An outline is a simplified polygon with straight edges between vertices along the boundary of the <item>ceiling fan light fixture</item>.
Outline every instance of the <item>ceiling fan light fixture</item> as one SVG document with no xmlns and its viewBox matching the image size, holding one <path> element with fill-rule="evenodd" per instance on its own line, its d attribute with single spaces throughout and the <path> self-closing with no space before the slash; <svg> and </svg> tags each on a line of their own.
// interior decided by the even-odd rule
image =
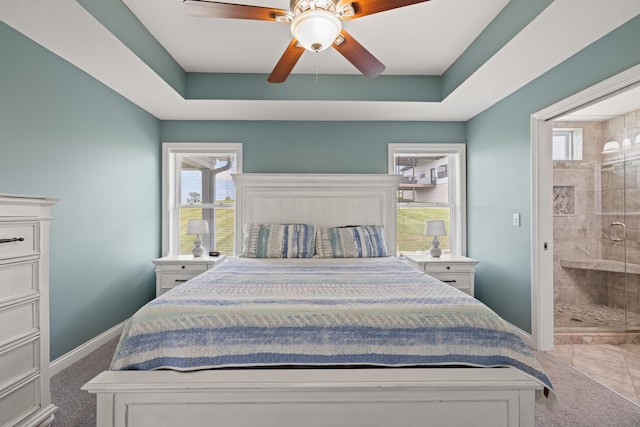
<svg viewBox="0 0 640 427">
<path fill-rule="evenodd" d="M 323 9 L 310 9 L 296 16 L 291 23 L 291 31 L 293 35 L 304 48 L 311 51 L 318 52 L 328 48 L 340 34 L 342 27 L 340 19 L 332 13 Z"/>
</svg>

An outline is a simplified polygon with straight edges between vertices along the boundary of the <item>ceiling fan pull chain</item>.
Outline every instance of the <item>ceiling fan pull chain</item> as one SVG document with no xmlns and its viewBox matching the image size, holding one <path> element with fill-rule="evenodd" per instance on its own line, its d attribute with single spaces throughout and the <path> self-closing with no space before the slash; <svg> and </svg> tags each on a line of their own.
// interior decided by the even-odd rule
<svg viewBox="0 0 640 427">
<path fill-rule="evenodd" d="M 318 60 L 317 60 L 319 52 L 317 51 L 315 52 L 314 53 L 314 60 L 315 78 L 316 84 L 318 83 L 319 79 Z"/>
</svg>

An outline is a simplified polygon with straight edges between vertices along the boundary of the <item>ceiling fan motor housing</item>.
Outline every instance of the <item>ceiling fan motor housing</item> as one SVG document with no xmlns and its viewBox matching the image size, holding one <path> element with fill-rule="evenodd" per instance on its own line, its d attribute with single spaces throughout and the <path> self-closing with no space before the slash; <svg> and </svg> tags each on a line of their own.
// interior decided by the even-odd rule
<svg viewBox="0 0 640 427">
<path fill-rule="evenodd" d="M 336 15 L 336 8 L 337 0 L 290 0 L 290 9 L 293 13 L 295 17 L 306 11 L 314 9 L 322 9 L 332 13 Z"/>
</svg>

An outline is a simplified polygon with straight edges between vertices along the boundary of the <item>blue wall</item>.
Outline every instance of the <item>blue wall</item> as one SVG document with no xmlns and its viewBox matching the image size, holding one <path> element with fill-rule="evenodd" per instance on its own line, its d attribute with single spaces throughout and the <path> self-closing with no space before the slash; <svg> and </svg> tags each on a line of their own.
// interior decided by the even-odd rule
<svg viewBox="0 0 640 427">
<path fill-rule="evenodd" d="M 533 113 L 640 63 L 640 16 L 594 43 L 467 123 L 468 165 L 468 255 L 481 260 L 476 277 L 476 296 L 508 320 L 526 331 L 531 331 L 531 246 L 532 218 L 530 117 Z M 522 213 L 522 227 L 512 228 L 511 215 L 515 212 Z"/>
<path fill-rule="evenodd" d="M 243 142 L 243 171 L 255 173 L 297 173 L 387 173 L 387 147 L 390 142 L 415 143 L 459 143 L 465 141 L 465 124 L 455 122 L 261 122 L 164 121 L 161 125 L 161 139 L 166 142 L 207 142 L 211 141 L 228 142 Z"/>
<path fill-rule="evenodd" d="M 61 198 L 52 211 L 50 287 L 51 303 L 51 358 L 55 359 L 127 318 L 154 294 L 155 277 L 151 260 L 160 255 L 160 149 L 158 120 L 76 68 L 0 22 L 0 188 L 0 192 L 40 195 Z"/>
<path fill-rule="evenodd" d="M 638 17 L 467 123 L 429 122 L 258 122 L 160 121 L 80 71 L 0 22 L 0 181 L 0 192 L 36 194 L 62 198 L 53 210 L 51 288 L 52 359 L 62 355 L 123 320 L 155 294 L 152 259 L 160 255 L 161 217 L 160 152 L 161 141 L 204 141 L 243 142 L 245 172 L 295 172 L 386 173 L 388 142 L 468 142 L 468 254 L 480 260 L 476 283 L 477 295 L 505 318 L 525 330 L 530 330 L 531 204 L 529 117 L 533 112 L 640 62 L 640 21 Z M 523 227 L 511 228 L 511 212 L 521 212 Z M 174 86 L 182 86 L 181 76 L 175 77 Z"/>
</svg>

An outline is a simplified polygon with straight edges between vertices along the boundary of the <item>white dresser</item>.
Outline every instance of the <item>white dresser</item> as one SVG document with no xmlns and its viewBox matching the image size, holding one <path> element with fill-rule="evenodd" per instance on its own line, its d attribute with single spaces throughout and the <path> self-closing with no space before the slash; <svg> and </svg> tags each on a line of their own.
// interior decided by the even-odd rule
<svg viewBox="0 0 640 427">
<path fill-rule="evenodd" d="M 152 260 L 156 267 L 156 297 L 178 285 L 212 268 L 225 260 L 225 256 L 211 257 L 207 256 L 199 257 L 194 257 L 191 255 L 181 255 L 177 256 L 169 256 Z"/>
<path fill-rule="evenodd" d="M 50 208 L 58 200 L 42 197 L 30 197 L 0 193 L 0 426 L 48 426 L 52 421 L 57 407 L 51 403 L 49 369 L 49 251 L 49 232 Z"/>
<path fill-rule="evenodd" d="M 463 291 L 474 297 L 475 266 L 479 263 L 476 260 L 462 256 L 457 256 L 448 254 L 444 254 L 440 257 L 435 257 L 425 254 L 409 254 L 405 256 L 410 264 L 430 275 Z"/>
</svg>

